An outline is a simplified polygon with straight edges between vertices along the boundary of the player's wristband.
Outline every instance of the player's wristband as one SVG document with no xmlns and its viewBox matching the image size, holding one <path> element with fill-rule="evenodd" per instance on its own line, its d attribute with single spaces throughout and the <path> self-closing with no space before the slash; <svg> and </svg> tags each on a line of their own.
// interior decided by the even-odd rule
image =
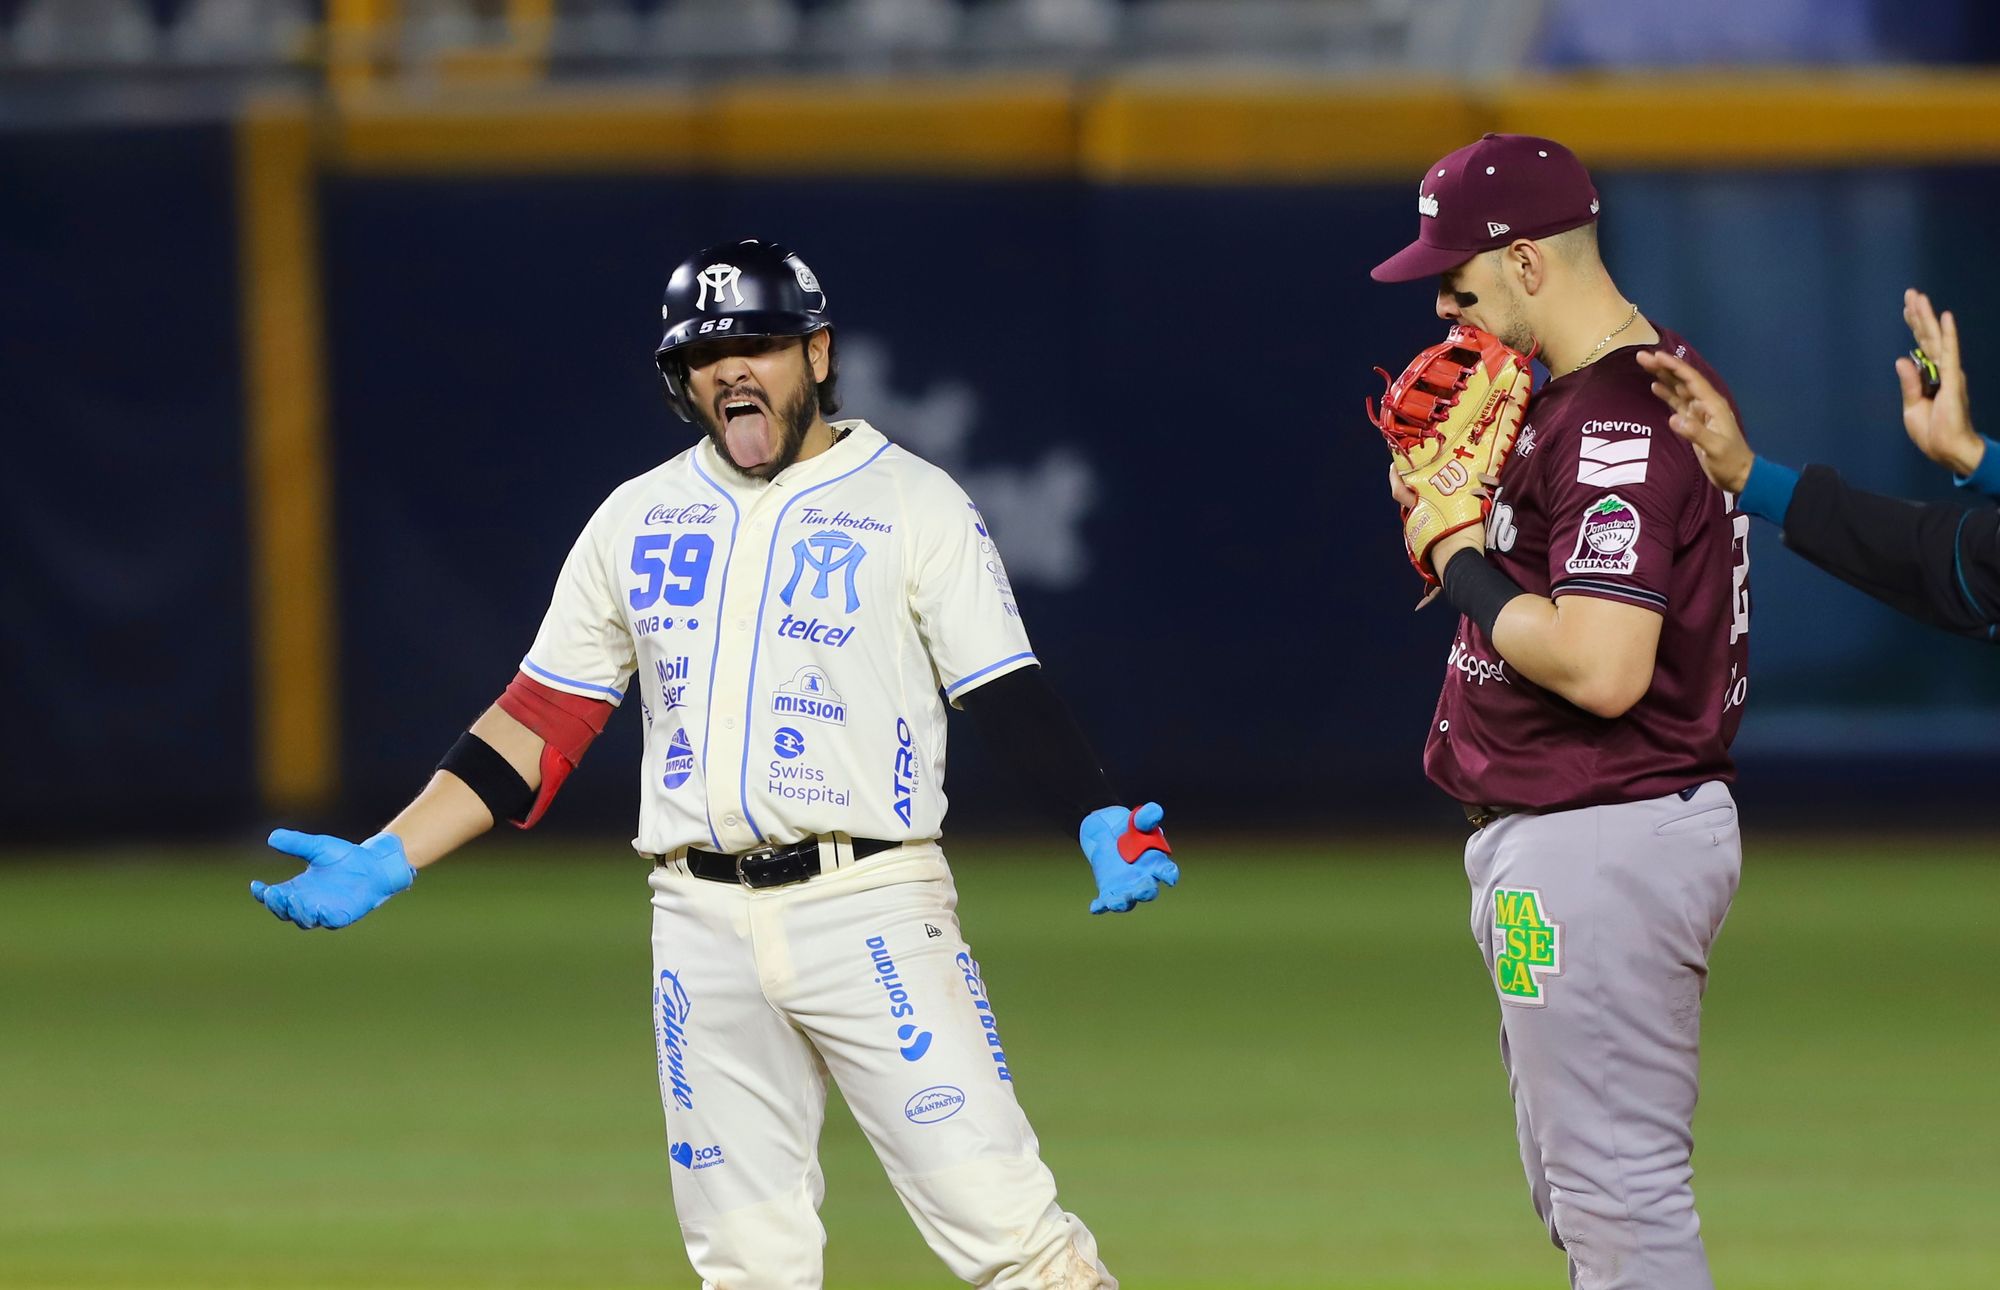
<svg viewBox="0 0 2000 1290">
<path fill-rule="evenodd" d="M 1442 575 L 1443 594 L 1451 604 L 1480 627 L 1490 640 L 1500 611 L 1514 599 L 1527 593 L 1503 572 L 1491 563 L 1482 552 L 1466 546 L 1453 555 Z"/>
<path fill-rule="evenodd" d="M 2000 443 L 1981 435 L 1984 445 L 1984 449 L 1978 466 L 1968 476 L 1953 475 L 1958 487 L 1974 490 L 1992 497 L 2000 498 Z"/>
<path fill-rule="evenodd" d="M 1738 507 L 1746 513 L 1763 518 L 1782 527 L 1801 475 L 1798 471 L 1777 462 L 1759 456 L 1754 458 L 1746 482 L 1738 497 Z"/>
<path fill-rule="evenodd" d="M 465 783 L 480 799 L 496 822 L 523 819 L 535 804 L 536 794 L 516 768 L 480 736 L 467 729 L 455 742 L 437 766 L 437 770 L 448 771 Z"/>
</svg>

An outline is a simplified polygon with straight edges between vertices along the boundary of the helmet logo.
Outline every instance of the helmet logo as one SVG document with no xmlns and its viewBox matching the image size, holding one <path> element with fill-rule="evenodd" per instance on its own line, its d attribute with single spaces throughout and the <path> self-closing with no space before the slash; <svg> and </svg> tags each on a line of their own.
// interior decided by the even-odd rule
<svg viewBox="0 0 2000 1290">
<path fill-rule="evenodd" d="M 722 304 L 725 290 L 733 296 L 733 305 L 740 307 L 744 302 L 739 283 L 742 270 L 737 266 L 726 264 L 714 264 L 703 269 L 698 275 L 699 290 L 696 310 L 705 310 L 712 290 L 717 306 Z"/>
<path fill-rule="evenodd" d="M 820 284 L 813 271 L 802 262 L 795 259 L 793 265 L 796 279 L 801 289 L 807 292 L 823 294 Z"/>
</svg>

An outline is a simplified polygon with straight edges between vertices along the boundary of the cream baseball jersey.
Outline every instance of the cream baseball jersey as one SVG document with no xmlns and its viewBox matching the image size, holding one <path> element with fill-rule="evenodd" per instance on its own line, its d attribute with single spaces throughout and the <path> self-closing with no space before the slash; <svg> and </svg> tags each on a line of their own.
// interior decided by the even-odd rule
<svg viewBox="0 0 2000 1290">
<path fill-rule="evenodd" d="M 946 473 L 895 445 L 863 421 L 842 421 L 835 446 L 764 481 L 742 476 L 720 457 L 709 439 L 616 489 L 587 524 L 563 566 L 549 611 L 521 668 L 557 690 L 619 703 L 631 691 L 645 724 L 638 851 L 663 854 L 691 845 L 733 854 L 831 832 L 891 840 L 935 839 L 945 811 L 945 700 L 1035 661 L 1003 564 L 976 508 Z"/>
</svg>

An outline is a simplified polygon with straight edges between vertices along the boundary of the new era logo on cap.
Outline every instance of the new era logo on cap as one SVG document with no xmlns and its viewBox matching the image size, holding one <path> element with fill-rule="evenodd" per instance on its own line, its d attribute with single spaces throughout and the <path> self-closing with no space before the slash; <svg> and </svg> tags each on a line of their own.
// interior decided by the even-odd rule
<svg viewBox="0 0 2000 1290">
<path fill-rule="evenodd" d="M 1539 240 L 1591 222 L 1598 213 L 1598 194 L 1585 168 L 1569 150 L 1553 140 L 1523 135 L 1489 134 L 1429 166 L 1420 183 L 1419 210 L 1422 216 L 1416 241 L 1371 271 L 1377 281 L 1410 281 L 1442 274 L 1481 253 L 1520 239 Z"/>
</svg>

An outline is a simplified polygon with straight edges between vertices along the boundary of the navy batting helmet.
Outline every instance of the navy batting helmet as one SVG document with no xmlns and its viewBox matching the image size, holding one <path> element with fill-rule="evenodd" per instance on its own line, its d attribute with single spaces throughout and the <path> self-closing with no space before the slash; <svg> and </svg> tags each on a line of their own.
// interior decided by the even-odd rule
<svg viewBox="0 0 2000 1290">
<path fill-rule="evenodd" d="M 670 408 L 686 422 L 694 419 L 686 388 L 686 365 L 673 355 L 692 343 L 738 337 L 805 336 L 830 327 L 826 295 L 814 273 L 799 257 L 780 244 L 750 239 L 711 246 L 682 262 L 673 273 L 666 288 L 662 310 L 665 331 L 655 358 L 666 383 Z M 837 411 L 830 356 L 828 379 L 820 383 L 819 398 L 822 414 Z"/>
</svg>

